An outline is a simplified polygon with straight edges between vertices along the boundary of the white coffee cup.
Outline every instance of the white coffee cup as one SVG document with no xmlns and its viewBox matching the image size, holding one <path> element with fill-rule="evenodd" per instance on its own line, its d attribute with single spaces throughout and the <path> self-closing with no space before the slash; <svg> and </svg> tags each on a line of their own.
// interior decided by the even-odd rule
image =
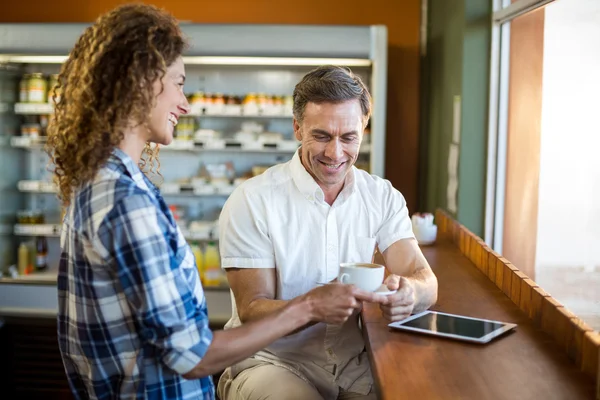
<svg viewBox="0 0 600 400">
<path fill-rule="evenodd" d="M 411 218 L 413 230 L 415 237 L 420 245 L 427 245 L 432 244 L 436 241 L 437 233 L 437 226 L 433 224 L 434 216 L 430 213 L 415 213 Z"/>
<path fill-rule="evenodd" d="M 338 278 L 338 282 L 345 284 L 352 284 L 363 290 L 372 292 L 380 288 L 383 281 L 385 268 L 383 265 L 367 263 L 341 263 Z"/>
<path fill-rule="evenodd" d="M 433 226 L 421 227 L 417 226 L 413 227 L 413 231 L 417 240 L 419 244 L 423 245 L 427 245 L 432 244 L 436 241 L 437 233 L 437 225 L 431 225 Z"/>
</svg>

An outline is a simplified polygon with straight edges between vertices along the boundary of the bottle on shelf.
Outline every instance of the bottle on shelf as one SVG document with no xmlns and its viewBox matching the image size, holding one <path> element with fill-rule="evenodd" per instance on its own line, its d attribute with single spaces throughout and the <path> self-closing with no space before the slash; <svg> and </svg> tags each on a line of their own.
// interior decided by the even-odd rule
<svg viewBox="0 0 600 400">
<path fill-rule="evenodd" d="M 28 102 L 28 98 L 29 84 L 30 74 L 24 74 L 21 79 L 19 85 L 19 101 L 20 103 L 24 103 Z"/>
<path fill-rule="evenodd" d="M 48 257 L 48 250 L 47 239 L 44 237 L 36 237 L 36 258 L 35 269 L 38 271 L 42 271 L 47 269 L 48 267 L 47 261 Z"/>
<path fill-rule="evenodd" d="M 197 243 L 192 243 L 190 246 L 195 258 L 196 264 L 200 278 L 201 281 L 203 285 L 205 284 L 204 279 L 204 255 L 201 246 Z"/>
<path fill-rule="evenodd" d="M 204 254 L 204 284 L 208 287 L 214 286 L 218 286 L 222 285 L 223 281 L 223 273 L 220 264 L 220 258 L 219 253 L 217 247 L 215 243 L 211 241 L 207 243 Z"/>
<path fill-rule="evenodd" d="M 27 275 L 29 272 L 29 249 L 25 242 L 21 242 L 21 243 L 18 249 L 18 275 Z"/>
</svg>

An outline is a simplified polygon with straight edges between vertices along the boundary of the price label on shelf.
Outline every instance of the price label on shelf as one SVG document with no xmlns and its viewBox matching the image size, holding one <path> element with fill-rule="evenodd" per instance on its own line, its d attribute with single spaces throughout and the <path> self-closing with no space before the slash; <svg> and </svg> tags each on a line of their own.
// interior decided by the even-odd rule
<svg viewBox="0 0 600 400">
<path fill-rule="evenodd" d="M 242 143 L 242 149 L 245 150 L 249 151 L 254 150 L 263 150 L 263 146 L 264 147 L 262 142 L 254 141 L 245 141 L 243 142 Z"/>
<path fill-rule="evenodd" d="M 216 186 L 216 193 L 222 195 L 231 195 L 231 194 L 235 188 L 235 186 L 233 185 L 218 185 L 220 186 Z"/>
<path fill-rule="evenodd" d="M 191 104 L 191 109 L 189 115 L 194 116 L 199 116 L 203 115 L 204 111 L 204 104 Z"/>
<path fill-rule="evenodd" d="M 31 138 L 24 136 L 16 136 L 11 139 L 11 145 L 14 147 L 24 147 L 22 148 L 30 147 L 32 144 Z"/>
<path fill-rule="evenodd" d="M 226 147 L 226 143 L 224 139 L 211 139 L 207 141 L 206 140 L 204 148 L 208 149 L 212 149 L 214 150 L 219 149 L 223 149 Z"/>
<path fill-rule="evenodd" d="M 278 150 L 287 151 L 296 151 L 300 144 L 298 141 L 288 140 L 277 141 L 277 148 Z"/>
<path fill-rule="evenodd" d="M 244 104 L 242 107 L 242 114 L 245 116 L 259 116 L 260 111 L 258 106 L 255 104 L 253 104 L 249 103 L 251 104 Z"/>
<path fill-rule="evenodd" d="M 194 149 L 194 142 L 190 140 L 176 139 L 175 138 L 169 146 L 169 150 L 190 150 Z"/>
<path fill-rule="evenodd" d="M 58 236 L 60 233 L 60 225 L 52 224 L 17 224 L 14 228 L 14 235 L 31 236 Z"/>
<path fill-rule="evenodd" d="M 45 182 L 41 181 L 40 183 L 39 181 L 39 191 L 45 193 L 55 193 L 57 192 L 57 188 L 55 184 L 51 182 Z"/>
<path fill-rule="evenodd" d="M 209 232 L 204 232 L 188 231 L 188 232 L 185 236 L 186 239 L 191 240 L 206 240 L 210 239 L 210 237 Z"/>
<path fill-rule="evenodd" d="M 241 116 L 242 114 L 242 106 L 237 104 L 228 104 L 224 106 L 223 111 L 223 115 L 226 116 Z"/>
<path fill-rule="evenodd" d="M 23 180 L 25 181 L 19 181 L 17 185 L 17 186 L 20 191 L 27 192 L 36 192 L 40 191 L 40 182 L 38 181 L 33 180 L 29 181 L 27 180 Z"/>
<path fill-rule="evenodd" d="M 224 115 L 225 105 L 223 104 L 206 104 L 204 110 L 205 115 L 210 116 L 219 116 Z"/>
<path fill-rule="evenodd" d="M 193 190 L 193 194 L 196 195 L 202 196 L 203 195 L 212 195 L 216 193 L 216 189 L 215 186 L 208 184 L 209 185 L 194 186 Z"/>
<path fill-rule="evenodd" d="M 176 194 L 180 193 L 181 189 L 181 187 L 179 184 L 170 182 L 166 182 L 161 185 L 160 189 L 161 193 L 166 194 Z"/>
<path fill-rule="evenodd" d="M 46 103 L 16 103 L 15 106 L 15 114 L 32 115 L 46 115 L 54 113 L 54 108 L 52 104 Z"/>
</svg>

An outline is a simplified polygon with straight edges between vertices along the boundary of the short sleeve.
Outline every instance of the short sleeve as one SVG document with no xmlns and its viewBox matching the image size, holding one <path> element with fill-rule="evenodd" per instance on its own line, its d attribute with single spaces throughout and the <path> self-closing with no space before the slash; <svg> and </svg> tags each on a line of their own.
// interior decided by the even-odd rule
<svg viewBox="0 0 600 400">
<path fill-rule="evenodd" d="M 219 243 L 222 266 L 224 268 L 275 268 L 273 244 L 270 238 L 268 229 L 267 212 L 263 199 L 258 195 L 250 193 L 241 185 L 230 196 L 221 213 L 219 221 Z"/>
<path fill-rule="evenodd" d="M 383 219 L 376 236 L 379 249 L 382 253 L 396 241 L 409 238 L 414 238 L 414 235 L 408 209 L 404 197 L 398 190 L 393 187 L 389 181 L 385 180 L 381 194 L 381 205 L 383 212 Z"/>
</svg>

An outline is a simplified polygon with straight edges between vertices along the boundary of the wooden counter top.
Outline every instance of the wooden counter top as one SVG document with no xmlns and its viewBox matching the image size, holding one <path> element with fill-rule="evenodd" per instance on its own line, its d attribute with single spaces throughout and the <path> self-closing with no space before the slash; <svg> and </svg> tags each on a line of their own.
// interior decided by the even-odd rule
<svg viewBox="0 0 600 400">
<path fill-rule="evenodd" d="M 432 310 L 515 323 L 519 324 L 514 331 L 485 345 L 473 344 L 412 333 L 405 333 L 388 328 L 377 306 L 366 304 L 363 312 L 363 330 L 373 372 L 376 387 L 380 399 L 415 399 L 419 400 L 438 399 L 595 399 L 595 382 L 577 368 L 553 339 L 536 327 L 526 315 L 448 240 L 431 247 L 424 247 L 423 251 L 439 281 L 439 300 Z"/>
</svg>

